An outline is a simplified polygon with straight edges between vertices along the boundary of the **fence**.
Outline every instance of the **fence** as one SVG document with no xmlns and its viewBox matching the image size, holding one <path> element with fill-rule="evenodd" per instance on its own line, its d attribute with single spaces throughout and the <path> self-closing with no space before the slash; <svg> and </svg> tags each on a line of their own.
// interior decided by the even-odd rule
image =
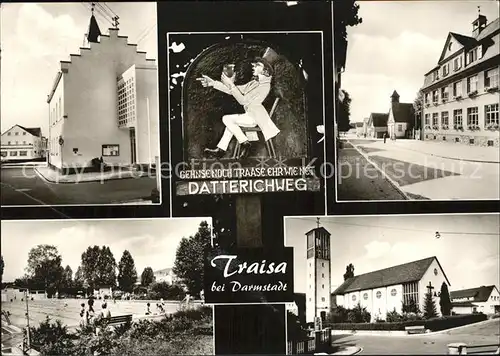
<svg viewBox="0 0 500 356">
<path fill-rule="evenodd" d="M 331 328 L 327 328 L 322 330 L 314 332 L 314 336 L 305 340 L 292 340 L 288 341 L 287 346 L 287 355 L 294 355 L 307 354 L 315 352 L 325 352 L 329 350 L 331 346 Z"/>
</svg>

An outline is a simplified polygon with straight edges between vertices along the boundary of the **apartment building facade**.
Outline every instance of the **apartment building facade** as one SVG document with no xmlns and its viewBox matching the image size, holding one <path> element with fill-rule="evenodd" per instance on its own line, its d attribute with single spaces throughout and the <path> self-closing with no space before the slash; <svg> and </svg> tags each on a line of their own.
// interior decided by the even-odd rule
<svg viewBox="0 0 500 356">
<path fill-rule="evenodd" d="M 489 24 L 485 15 L 480 15 L 473 23 L 473 30 L 471 35 L 467 36 L 451 32 L 449 33 L 437 65 L 425 75 L 424 85 L 422 89 L 423 98 L 422 119 L 423 117 L 421 139 L 433 141 L 453 142 L 459 144 L 499 147 L 499 103 L 500 99 L 499 88 L 500 31 L 498 18 Z"/>
</svg>

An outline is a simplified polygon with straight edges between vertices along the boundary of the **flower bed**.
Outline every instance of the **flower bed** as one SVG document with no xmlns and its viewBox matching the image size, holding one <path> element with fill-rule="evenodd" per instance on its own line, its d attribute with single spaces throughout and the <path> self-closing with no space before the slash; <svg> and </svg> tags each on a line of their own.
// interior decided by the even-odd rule
<svg viewBox="0 0 500 356">
<path fill-rule="evenodd" d="M 456 315 L 448 316 L 426 320 L 421 320 L 398 322 L 359 323 L 340 323 L 327 325 L 334 330 L 355 330 L 378 331 L 404 331 L 406 326 L 423 326 L 432 331 L 438 331 L 470 324 L 482 321 L 487 320 L 487 316 L 484 314 L 470 314 L 466 315 Z"/>
</svg>

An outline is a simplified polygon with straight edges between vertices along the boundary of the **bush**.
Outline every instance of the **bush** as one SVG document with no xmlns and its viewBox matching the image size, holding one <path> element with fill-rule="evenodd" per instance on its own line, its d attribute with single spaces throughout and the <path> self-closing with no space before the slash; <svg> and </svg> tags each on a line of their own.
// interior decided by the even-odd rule
<svg viewBox="0 0 500 356">
<path fill-rule="evenodd" d="M 353 309 L 348 311 L 348 321 L 352 323 L 363 323 L 361 322 L 369 323 L 371 319 L 371 315 L 367 310 L 364 306 L 363 308 L 359 303 Z"/>
<path fill-rule="evenodd" d="M 395 309 L 392 311 L 387 313 L 386 316 L 386 321 L 389 322 L 397 322 L 404 321 L 403 316 L 396 311 L 396 309 Z"/>
<path fill-rule="evenodd" d="M 468 315 L 461 315 L 447 316 L 439 318 L 435 318 L 426 320 L 415 320 L 411 321 L 389 322 L 365 323 L 347 323 L 329 324 L 330 327 L 335 330 L 368 330 L 379 331 L 383 330 L 390 331 L 404 331 L 406 326 L 423 326 L 432 331 L 438 331 L 474 323 L 486 320 L 487 316 L 483 314 L 470 314 Z"/>
<path fill-rule="evenodd" d="M 73 344 L 75 337 L 69 333 L 67 327 L 62 324 L 60 320 L 56 320 L 53 324 L 48 316 L 45 321 L 41 322 L 38 327 L 30 327 L 30 334 L 32 346 L 44 355 L 67 355 L 72 354 Z"/>
<path fill-rule="evenodd" d="M 334 323 L 344 323 L 348 321 L 348 312 L 349 310 L 341 306 L 337 306 L 337 307 L 332 309 L 328 315 L 327 318 L 327 322 Z"/>
</svg>

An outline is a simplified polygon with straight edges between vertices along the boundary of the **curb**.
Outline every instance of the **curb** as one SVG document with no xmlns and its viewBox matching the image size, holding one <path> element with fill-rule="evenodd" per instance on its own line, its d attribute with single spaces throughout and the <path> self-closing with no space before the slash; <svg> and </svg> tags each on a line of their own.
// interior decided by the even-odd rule
<svg viewBox="0 0 500 356">
<path fill-rule="evenodd" d="M 468 162 L 477 163 L 485 163 L 496 164 L 500 164 L 500 162 L 499 161 L 479 160 L 467 159 L 461 158 L 457 158 L 446 156 L 431 153 L 418 151 L 419 150 L 399 146 L 398 147 L 404 150 L 406 150 L 423 154 L 440 158 L 452 160 Z"/>
<path fill-rule="evenodd" d="M 398 183 L 396 182 L 390 177 L 373 161 L 354 144 L 353 143 L 348 141 L 358 153 L 364 157 L 367 161 L 377 169 L 390 184 L 404 196 L 406 200 L 412 201 L 415 200 L 402 190 Z"/>
<path fill-rule="evenodd" d="M 346 330 L 343 334 L 339 333 L 334 335 L 355 335 L 374 336 L 397 337 L 406 337 L 429 336 L 447 333 L 447 332 L 452 331 L 463 329 L 474 325 L 474 326 L 486 324 L 491 321 L 497 319 L 489 319 L 484 321 L 469 324 L 443 330 L 432 332 L 417 334 L 408 334 L 404 331 L 400 334 L 396 334 L 391 331 L 379 331 L 376 333 L 363 333 L 363 330 L 357 330 L 355 333 L 351 330 Z M 334 330 L 341 332 L 345 330 L 336 330 Z"/>
<path fill-rule="evenodd" d="M 91 183 L 108 181 L 129 179 L 140 178 L 141 178 L 147 177 L 147 175 L 140 176 L 136 177 L 137 176 L 124 177 L 118 178 L 120 177 L 101 178 L 90 180 L 84 180 L 76 182 L 70 182 L 66 181 L 60 182 L 54 180 L 50 180 L 46 177 L 35 167 L 34 170 L 37 175 L 43 180 L 48 183 L 53 184 L 76 184 Z"/>
</svg>

